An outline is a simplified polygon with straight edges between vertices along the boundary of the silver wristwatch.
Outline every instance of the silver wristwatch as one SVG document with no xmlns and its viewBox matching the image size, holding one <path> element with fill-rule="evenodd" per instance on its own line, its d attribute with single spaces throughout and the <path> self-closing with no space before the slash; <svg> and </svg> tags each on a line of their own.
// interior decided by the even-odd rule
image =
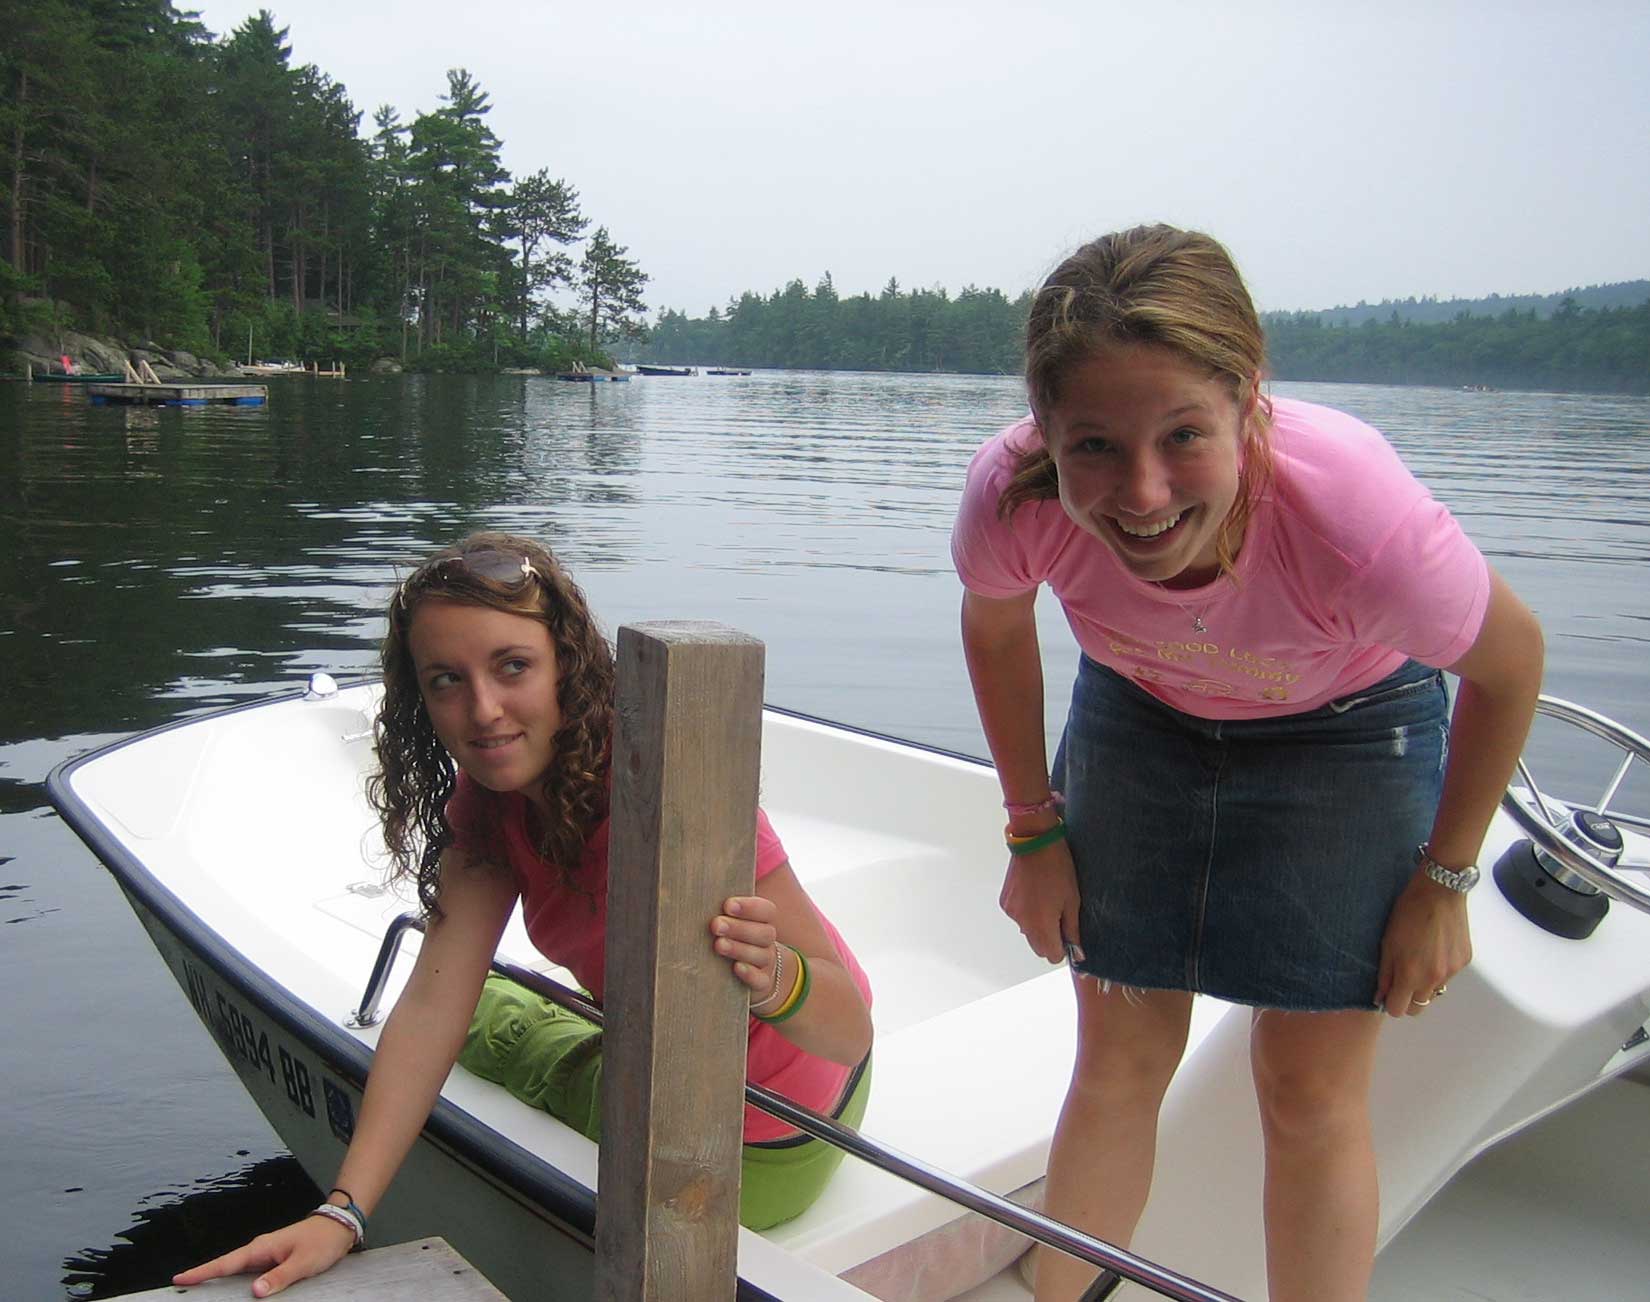
<svg viewBox="0 0 1650 1302">
<path fill-rule="evenodd" d="M 1426 842 L 1415 849 L 1414 859 L 1416 866 L 1432 881 L 1452 891 L 1463 894 L 1469 891 L 1478 883 L 1481 874 L 1478 866 L 1470 864 L 1460 869 L 1451 869 L 1443 866 L 1433 858 Z"/>
</svg>

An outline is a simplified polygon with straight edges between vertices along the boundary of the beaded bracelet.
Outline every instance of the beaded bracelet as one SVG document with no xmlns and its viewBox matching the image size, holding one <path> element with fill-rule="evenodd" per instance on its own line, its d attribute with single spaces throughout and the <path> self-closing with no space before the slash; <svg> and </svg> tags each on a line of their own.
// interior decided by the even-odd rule
<svg viewBox="0 0 1650 1302">
<path fill-rule="evenodd" d="M 1067 826 L 1062 819 L 1046 830 L 1038 833 L 1024 836 L 1018 835 L 1009 830 L 1005 830 L 1005 840 L 1010 854 L 1014 856 L 1023 856 L 1032 854 L 1067 838 Z"/>
<path fill-rule="evenodd" d="M 807 998 L 811 988 L 811 974 L 805 955 L 799 950 L 793 950 L 797 962 L 799 973 L 790 995 L 776 1011 L 770 1014 L 755 1014 L 761 1021 L 772 1024 L 787 1020 L 799 1012 Z"/>
<path fill-rule="evenodd" d="M 358 1212 L 353 1213 L 345 1208 L 324 1201 L 309 1216 L 320 1216 L 331 1220 L 350 1229 L 354 1237 L 353 1251 L 359 1251 L 365 1244 L 365 1225 Z"/>
</svg>

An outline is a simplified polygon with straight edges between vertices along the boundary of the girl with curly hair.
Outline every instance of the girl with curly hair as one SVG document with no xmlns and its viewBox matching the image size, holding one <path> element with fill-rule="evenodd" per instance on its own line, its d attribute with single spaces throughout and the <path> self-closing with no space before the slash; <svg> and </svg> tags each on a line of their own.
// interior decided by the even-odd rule
<svg viewBox="0 0 1650 1302">
<path fill-rule="evenodd" d="M 179 1285 L 258 1270 L 252 1293 L 261 1298 L 330 1267 L 352 1247 L 417 1136 L 455 1060 L 599 1140 L 600 1037 L 592 1024 L 487 974 L 501 934 L 517 903 L 536 948 L 571 971 L 599 1002 L 603 994 L 610 753 L 615 660 L 577 585 L 548 551 L 530 539 L 480 532 L 435 555 L 398 586 L 382 653 L 384 694 L 375 730 L 379 767 L 368 785 L 397 877 L 413 880 L 427 918 L 427 932 L 409 982 L 382 1031 L 354 1135 L 326 1203 L 316 1213 L 174 1278 Z M 755 894 L 725 900 L 706 937 L 750 994 L 748 1078 L 856 1126 L 864 1111 L 871 1037 L 869 982 L 839 934 L 811 903 L 764 813 L 757 811 Z M 796 1216 L 816 1199 L 841 1158 L 841 1152 L 746 1106 L 740 1220 L 758 1230 Z"/>
</svg>

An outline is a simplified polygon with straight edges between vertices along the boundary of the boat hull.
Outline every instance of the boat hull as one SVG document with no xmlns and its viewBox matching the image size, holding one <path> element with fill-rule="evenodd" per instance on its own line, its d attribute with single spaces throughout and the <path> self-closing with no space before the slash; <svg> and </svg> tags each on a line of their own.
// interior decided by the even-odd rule
<svg viewBox="0 0 1650 1302">
<path fill-rule="evenodd" d="M 510 1298 L 592 1296 L 595 1193 L 523 1153 L 511 1153 L 450 1104 L 440 1102 L 372 1219 L 373 1239 L 388 1243 L 442 1235 Z M 133 887 L 117 872 L 124 893 L 166 967 L 252 1099 L 309 1176 L 324 1188 L 338 1168 L 357 1117 L 370 1055 L 284 996 L 234 954 L 220 952 L 190 926 L 184 910 Z"/>
<path fill-rule="evenodd" d="M 52 800 L 118 879 L 170 971 L 260 1107 L 318 1184 L 330 1182 L 347 1142 L 378 1031 L 348 1025 L 388 922 L 408 906 L 383 888 L 364 792 L 376 691 L 364 685 L 321 700 L 278 699 L 198 717 L 63 765 L 47 781 Z M 1067 975 L 1033 957 L 995 905 L 1002 869 L 999 793 L 988 765 L 772 710 L 763 731 L 763 799 L 809 892 L 849 939 L 876 987 L 877 1077 L 863 1133 L 1003 1195 L 1040 1177 L 1072 1062 L 1072 987 Z M 1488 882 L 1470 897 L 1476 957 L 1437 1009 L 1384 1030 L 1373 1099 L 1386 1241 L 1476 1153 L 1649 1058 L 1650 1042 L 1622 1048 L 1650 1013 L 1650 918 L 1619 903 L 1587 942 L 1564 941 L 1533 929 Z M 512 1297 L 545 1296 L 545 1280 L 566 1281 L 565 1297 L 588 1295 L 597 1162 L 594 1144 L 486 1082 L 455 1069 L 406 1169 L 373 1221 L 378 1241 L 441 1233 Z M 1258 1128 L 1248 1069 L 1249 1009 L 1196 1000 L 1186 1061 L 1165 1102 L 1157 1178 L 1134 1250 L 1240 1297 L 1264 1297 Z M 873 1265 L 911 1279 L 954 1254 L 957 1207 L 859 1162 L 848 1162 L 805 1216 L 763 1235 L 740 1233 L 741 1297 L 864 1298 L 836 1276 Z M 500 957 L 546 972 L 517 920 L 506 932 Z M 1509 819 L 1498 817 L 1484 852 L 1488 864 L 1517 838 Z M 390 1001 L 411 966 L 405 955 L 392 970 Z M 1646 858 L 1650 842 L 1632 833 L 1633 856 Z"/>
</svg>

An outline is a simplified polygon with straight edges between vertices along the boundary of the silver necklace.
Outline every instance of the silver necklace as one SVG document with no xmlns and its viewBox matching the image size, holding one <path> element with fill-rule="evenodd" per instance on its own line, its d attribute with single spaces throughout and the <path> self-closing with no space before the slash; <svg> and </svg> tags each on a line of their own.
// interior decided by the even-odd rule
<svg viewBox="0 0 1650 1302">
<path fill-rule="evenodd" d="M 1203 618 L 1220 594 L 1217 590 L 1212 592 L 1192 614 L 1192 631 L 1197 634 L 1206 634 L 1208 630 Z M 1169 588 L 1161 581 L 1151 581 L 1163 591 L 1172 594 L 1173 590 Z M 1225 577 L 1224 572 L 1217 579 L 1213 586 L 1216 590 Z M 1192 610 L 1190 606 L 1176 603 L 1181 612 Z"/>
</svg>

